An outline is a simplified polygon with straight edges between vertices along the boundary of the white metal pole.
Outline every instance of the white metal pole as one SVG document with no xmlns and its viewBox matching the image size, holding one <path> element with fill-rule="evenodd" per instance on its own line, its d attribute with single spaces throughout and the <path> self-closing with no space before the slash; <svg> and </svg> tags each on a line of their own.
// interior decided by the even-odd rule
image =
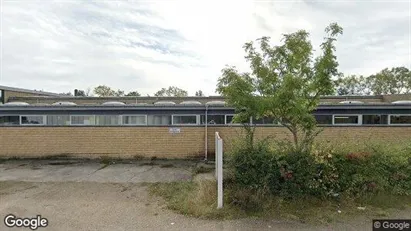
<svg viewBox="0 0 411 231">
<path fill-rule="evenodd" d="M 218 166 L 217 173 L 218 171 L 217 188 L 218 197 L 217 200 L 217 208 L 219 209 L 223 207 L 223 142 L 221 138 L 219 136 L 218 143 L 218 158 L 217 163 L 218 161 Z"/>
<path fill-rule="evenodd" d="M 204 160 L 207 161 L 208 155 L 208 125 L 207 127 L 208 123 L 208 105 L 206 105 L 205 108 L 205 122 L 204 120 L 205 124 L 205 156 Z M 200 118 L 200 123 L 201 121 L 201 116 Z"/>
<path fill-rule="evenodd" d="M 218 155 L 218 140 L 219 136 L 217 131 L 215 134 L 215 177 L 217 180 L 218 172 L 218 161 L 217 163 Z"/>
</svg>

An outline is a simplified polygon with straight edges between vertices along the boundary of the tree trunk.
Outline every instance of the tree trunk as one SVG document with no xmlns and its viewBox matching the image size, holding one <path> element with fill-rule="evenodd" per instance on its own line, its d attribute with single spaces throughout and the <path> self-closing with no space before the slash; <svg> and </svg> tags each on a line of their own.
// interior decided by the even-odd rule
<svg viewBox="0 0 411 231">
<path fill-rule="evenodd" d="M 298 133 L 297 129 L 293 129 L 292 131 L 293 137 L 295 148 L 295 149 L 298 153 L 299 149 L 298 134 Z"/>
</svg>

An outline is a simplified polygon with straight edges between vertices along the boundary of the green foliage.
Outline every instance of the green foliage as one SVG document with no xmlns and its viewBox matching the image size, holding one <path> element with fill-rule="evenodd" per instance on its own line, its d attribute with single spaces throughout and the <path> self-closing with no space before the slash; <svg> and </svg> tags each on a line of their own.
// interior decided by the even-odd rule
<svg viewBox="0 0 411 231">
<path fill-rule="evenodd" d="M 343 194 L 352 197 L 360 197 L 366 195 L 373 195 L 381 192 L 399 195 L 411 195 L 411 151 L 408 145 L 402 151 L 393 153 L 387 152 L 382 153 L 373 148 L 366 151 L 349 153 L 335 149 L 313 148 L 311 153 L 293 152 L 287 147 L 268 148 L 267 142 L 258 142 L 253 147 L 247 146 L 240 146 L 232 152 L 229 163 L 234 173 L 234 183 L 241 187 L 256 190 L 266 190 L 275 195 L 294 198 L 308 196 L 312 196 L 320 198 L 338 198 Z"/>
<path fill-rule="evenodd" d="M 200 91 L 196 91 L 195 96 L 204 96 L 203 92 L 201 91 L 203 90 L 198 90 Z"/>
<path fill-rule="evenodd" d="M 76 94 L 76 92 L 75 91 L 75 96 L 81 96 L 83 97 L 90 96 L 90 88 L 87 88 L 87 90 L 81 90 L 79 89 Z"/>
<path fill-rule="evenodd" d="M 221 219 L 222 218 L 238 218 L 243 216 L 243 213 L 239 209 L 228 204 L 225 205 L 223 209 L 216 209 L 217 203 L 216 197 L 217 197 L 216 181 L 201 181 L 197 182 L 185 182 L 159 183 L 153 184 L 149 187 L 151 194 L 162 196 L 165 200 L 168 208 L 174 210 L 183 214 L 203 218 Z M 228 198 L 224 199 L 227 201 Z"/>
<path fill-rule="evenodd" d="M 339 95 L 370 95 L 371 93 L 370 89 L 367 82 L 367 78 L 363 76 L 359 76 L 351 75 L 352 76 L 340 77 L 339 77 L 335 83 L 336 83 L 337 93 Z"/>
<path fill-rule="evenodd" d="M 166 97 L 164 96 L 171 97 L 183 97 L 188 96 L 188 95 L 187 91 L 184 90 L 174 86 L 170 86 L 168 89 L 164 88 L 163 88 L 154 94 L 154 96 L 161 97 Z"/>
<path fill-rule="evenodd" d="M 130 92 L 124 96 L 141 96 L 141 94 L 137 91 L 133 91 L 131 92 Z"/>
<path fill-rule="evenodd" d="M 408 68 L 404 67 L 395 67 L 390 69 L 386 68 L 375 74 L 366 77 L 362 76 L 357 76 L 353 75 L 344 77 L 341 77 L 335 82 L 338 95 L 346 95 L 350 94 L 357 95 L 368 95 L 372 93 L 375 94 L 392 94 L 411 93 L 411 72 Z"/>
<path fill-rule="evenodd" d="M 105 85 L 102 85 L 95 87 L 93 91 L 95 95 L 96 95 L 100 97 L 119 96 L 124 96 L 124 91 L 123 91 L 119 89 L 116 91 Z"/>
<path fill-rule="evenodd" d="M 95 94 L 100 97 L 107 97 L 114 96 L 118 97 L 125 96 L 141 96 L 141 94 L 139 92 L 135 91 L 130 92 L 126 94 L 125 93 L 125 92 L 119 89 L 116 91 L 105 85 L 101 85 L 96 87 L 95 87 L 93 91 L 94 93 Z M 84 91 L 82 92 L 86 95 L 88 95 L 88 93 L 84 93 Z"/>
<path fill-rule="evenodd" d="M 390 69 L 386 68 L 374 75 L 368 76 L 368 83 L 371 90 L 376 94 L 394 94 L 407 93 L 411 92 L 411 72 L 408 68 L 402 67 L 396 67 Z"/>
<path fill-rule="evenodd" d="M 252 42 L 246 43 L 244 47 L 246 54 L 246 60 L 250 63 L 251 73 L 239 73 L 236 68 L 229 66 L 222 70 L 222 75 L 218 81 L 217 91 L 227 98 L 227 102 L 236 109 L 236 121 L 240 121 L 251 116 L 258 119 L 265 116 L 272 117 L 283 125 L 293 134 L 295 149 L 299 151 L 307 151 L 318 133 L 312 111 L 316 109 L 320 95 L 332 94 L 334 85 L 331 77 L 339 75 L 337 71 L 338 63 L 334 54 L 335 50 L 334 44 L 336 36 L 342 33 L 342 28 L 334 23 L 326 28 L 327 37 L 321 45 L 322 55 L 313 59 L 313 51 L 308 32 L 301 30 L 291 34 L 284 35 L 284 44 L 279 46 L 270 46 L 268 37 L 263 37 L 257 40 L 259 44 L 259 51 Z"/>
</svg>

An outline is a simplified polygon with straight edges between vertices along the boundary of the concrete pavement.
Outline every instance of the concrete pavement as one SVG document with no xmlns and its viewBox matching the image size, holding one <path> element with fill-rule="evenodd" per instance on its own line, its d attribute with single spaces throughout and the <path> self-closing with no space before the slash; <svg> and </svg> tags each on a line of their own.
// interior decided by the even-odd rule
<svg viewBox="0 0 411 231">
<path fill-rule="evenodd" d="M 69 161 L 43 160 L 7 160 L 0 164 L 0 181 L 13 181 L 36 182 L 89 182 L 112 183 L 140 183 L 167 182 L 191 180 L 192 176 L 190 168 L 194 166 L 194 163 L 181 161 L 177 162 L 168 161 L 166 164 L 159 161 L 136 161 L 129 163 L 102 164 L 97 161 L 89 161 L 73 160 Z"/>
</svg>

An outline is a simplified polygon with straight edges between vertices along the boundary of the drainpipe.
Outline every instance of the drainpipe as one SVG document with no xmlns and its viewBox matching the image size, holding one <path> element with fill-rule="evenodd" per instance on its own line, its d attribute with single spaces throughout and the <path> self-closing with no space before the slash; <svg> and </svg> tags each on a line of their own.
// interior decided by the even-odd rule
<svg viewBox="0 0 411 231">
<path fill-rule="evenodd" d="M 204 120 L 205 124 L 205 156 L 204 161 L 207 161 L 208 147 L 208 105 L 205 105 L 205 122 Z"/>
</svg>

